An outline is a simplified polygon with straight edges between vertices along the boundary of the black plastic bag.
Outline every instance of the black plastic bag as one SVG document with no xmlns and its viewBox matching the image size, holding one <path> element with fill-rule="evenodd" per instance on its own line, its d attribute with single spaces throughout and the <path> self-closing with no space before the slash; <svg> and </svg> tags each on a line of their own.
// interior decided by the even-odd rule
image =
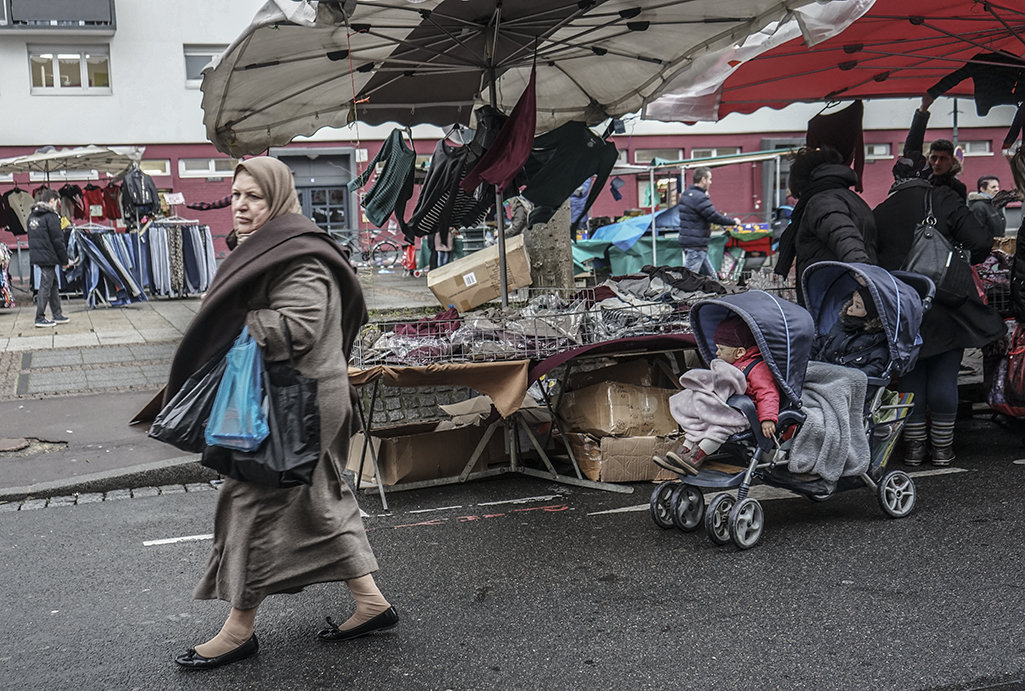
<svg viewBox="0 0 1025 691">
<path fill-rule="evenodd" d="M 274 487 L 287 488 L 310 484 L 320 455 L 320 419 L 316 380 L 302 375 L 294 368 L 283 362 L 265 363 L 263 375 L 269 434 L 256 451 L 248 452 L 213 446 L 204 448 L 201 464 L 233 479 Z"/>
<path fill-rule="evenodd" d="M 223 352 L 210 360 L 186 381 L 175 395 L 156 416 L 147 435 L 172 445 L 181 450 L 196 453 L 203 451 L 205 447 L 205 430 L 222 377 L 228 363 Z"/>
</svg>

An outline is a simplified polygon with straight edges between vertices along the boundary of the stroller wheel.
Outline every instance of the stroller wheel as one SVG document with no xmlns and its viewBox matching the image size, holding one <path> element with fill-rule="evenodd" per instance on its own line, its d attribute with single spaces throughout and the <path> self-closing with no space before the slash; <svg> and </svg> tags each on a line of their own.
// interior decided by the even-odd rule
<svg viewBox="0 0 1025 691">
<path fill-rule="evenodd" d="M 671 503 L 672 495 L 677 483 L 673 481 L 666 481 L 659 484 L 654 490 L 651 496 L 649 508 L 651 517 L 654 523 L 659 527 L 663 529 L 668 529 L 674 526 L 671 510 Z"/>
<path fill-rule="evenodd" d="M 712 542 L 718 545 L 724 545 L 730 542 L 730 536 L 728 526 L 729 515 L 736 502 L 734 495 L 722 493 L 714 497 L 708 506 L 704 521 L 706 531 Z"/>
<path fill-rule="evenodd" d="M 728 520 L 728 528 L 730 537 L 735 545 L 741 549 L 748 549 L 756 545 L 760 539 L 764 525 L 764 515 L 761 505 L 756 499 L 749 497 L 736 504 L 730 512 Z"/>
<path fill-rule="evenodd" d="M 909 515 L 914 508 L 916 502 L 917 492 L 913 481 L 908 474 L 900 470 L 895 470 L 886 474 L 879 483 L 877 496 L 880 506 L 885 514 L 892 518 L 901 518 Z"/>
<path fill-rule="evenodd" d="M 703 494 L 693 486 L 684 484 L 677 487 L 673 492 L 671 500 L 671 515 L 674 525 L 683 532 L 691 532 L 695 530 L 701 525 L 705 512 L 705 503 Z"/>
</svg>

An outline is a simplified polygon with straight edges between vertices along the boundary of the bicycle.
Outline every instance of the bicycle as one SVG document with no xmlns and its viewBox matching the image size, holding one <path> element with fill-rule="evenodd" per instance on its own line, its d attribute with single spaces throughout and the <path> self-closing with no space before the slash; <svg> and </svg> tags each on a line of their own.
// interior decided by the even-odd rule
<svg viewBox="0 0 1025 691">
<path fill-rule="evenodd" d="M 389 237 L 389 231 L 353 230 L 329 230 L 330 235 L 348 253 L 350 261 L 355 268 L 370 267 L 374 270 L 390 269 L 396 266 L 401 260 L 402 252 L 396 239 Z"/>
</svg>

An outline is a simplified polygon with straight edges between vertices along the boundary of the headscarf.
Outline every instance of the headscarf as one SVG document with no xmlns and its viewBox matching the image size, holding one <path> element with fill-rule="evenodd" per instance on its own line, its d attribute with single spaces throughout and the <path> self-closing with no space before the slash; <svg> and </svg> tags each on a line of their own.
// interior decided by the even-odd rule
<svg viewBox="0 0 1025 691">
<path fill-rule="evenodd" d="M 294 183 L 293 173 L 287 165 L 279 160 L 271 157 L 263 156 L 249 159 L 238 163 L 233 173 L 236 177 L 241 170 L 249 173 L 259 185 L 267 200 L 270 211 L 269 220 L 287 213 L 302 213 Z"/>
</svg>

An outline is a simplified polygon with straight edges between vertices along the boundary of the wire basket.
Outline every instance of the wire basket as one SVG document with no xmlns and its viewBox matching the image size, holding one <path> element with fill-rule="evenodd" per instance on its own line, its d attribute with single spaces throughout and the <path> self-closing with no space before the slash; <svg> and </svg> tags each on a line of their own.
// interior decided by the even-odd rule
<svg viewBox="0 0 1025 691">
<path fill-rule="evenodd" d="M 521 359 L 540 360 L 572 348 L 638 335 L 689 332 L 688 310 L 667 302 L 628 301 L 618 297 L 599 299 L 594 289 L 559 291 L 540 289 L 530 289 L 510 303 L 510 308 L 494 307 L 459 315 L 452 309 L 434 316 L 420 319 L 397 319 L 372 322 L 363 328 L 354 346 L 352 365 L 363 368 L 381 364 L 418 366 L 452 362 L 480 362 Z"/>
</svg>

